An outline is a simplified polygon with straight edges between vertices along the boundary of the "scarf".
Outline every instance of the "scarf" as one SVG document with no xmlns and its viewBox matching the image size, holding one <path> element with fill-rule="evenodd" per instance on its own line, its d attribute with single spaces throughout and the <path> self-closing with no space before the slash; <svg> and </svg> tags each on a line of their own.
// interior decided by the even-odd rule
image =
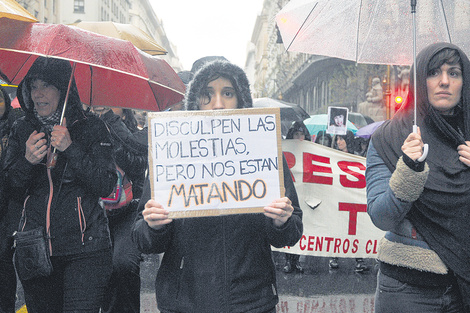
<svg viewBox="0 0 470 313">
<path fill-rule="evenodd" d="M 418 54 L 416 63 L 417 75 L 417 124 L 420 128 L 423 142 L 429 144 L 429 151 L 426 161 L 430 168 L 430 172 L 422 193 L 409 212 L 407 217 L 432 249 L 438 254 L 441 259 L 456 275 L 461 285 L 461 290 L 470 290 L 470 168 L 458 160 L 457 146 L 470 140 L 470 90 L 468 86 L 470 82 L 470 63 L 466 55 L 457 46 L 446 43 L 437 43 L 427 47 Z M 458 51 L 461 58 L 463 77 L 463 84 L 460 104 L 454 109 L 454 116 L 443 116 L 430 105 L 427 99 L 426 81 L 429 62 L 434 55 L 447 47 Z M 413 111 L 414 103 L 413 88 L 411 87 L 406 103 L 391 120 L 387 121 L 373 134 L 372 139 L 374 146 L 390 171 L 394 171 L 398 159 L 402 154 L 401 147 L 404 141 L 412 131 L 414 116 Z M 469 294 L 462 296 L 469 298 Z M 411 79 L 410 86 L 414 85 Z"/>
<path fill-rule="evenodd" d="M 33 108 L 35 117 L 40 121 L 40 122 L 45 129 L 48 135 L 50 135 L 54 126 L 60 124 L 60 122 L 61 110 L 56 110 L 52 115 L 45 117 L 40 116 L 37 112 L 35 108 Z"/>
</svg>

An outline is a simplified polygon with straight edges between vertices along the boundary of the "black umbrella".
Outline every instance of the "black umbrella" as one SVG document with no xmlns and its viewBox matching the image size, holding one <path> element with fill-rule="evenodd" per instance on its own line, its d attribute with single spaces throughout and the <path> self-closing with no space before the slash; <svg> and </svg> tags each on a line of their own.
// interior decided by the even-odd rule
<svg viewBox="0 0 470 313">
<path fill-rule="evenodd" d="M 302 121 L 311 117 L 303 108 L 296 104 L 270 98 L 254 98 L 253 101 L 253 107 L 257 108 L 264 107 L 276 107 L 280 108 L 281 118 L 281 132 L 283 136 L 286 136 L 288 131 L 294 121 Z"/>
</svg>

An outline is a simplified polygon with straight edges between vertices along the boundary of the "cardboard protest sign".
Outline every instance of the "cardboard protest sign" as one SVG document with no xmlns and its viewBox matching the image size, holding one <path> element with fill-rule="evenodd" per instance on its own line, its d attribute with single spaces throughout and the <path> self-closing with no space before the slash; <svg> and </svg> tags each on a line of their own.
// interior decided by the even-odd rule
<svg viewBox="0 0 470 313">
<path fill-rule="evenodd" d="M 264 108 L 258 109 L 216 110 L 206 111 L 184 111 L 149 113 L 148 121 L 149 129 L 149 165 L 152 197 L 170 211 L 170 218 L 213 216 L 232 214 L 263 212 L 263 207 L 284 195 L 280 121 L 280 108 Z"/>
<path fill-rule="evenodd" d="M 304 255 L 324 256 L 373 258 L 377 256 L 378 248 L 378 243 L 385 233 L 373 225 L 367 212 L 366 183 L 365 178 L 366 158 L 343 152 L 308 141 L 290 140 L 284 140 L 282 145 L 285 156 L 293 177 L 301 208 L 303 212 L 303 222 L 304 230 L 302 238 L 294 247 L 287 247 L 275 250 Z"/>
</svg>

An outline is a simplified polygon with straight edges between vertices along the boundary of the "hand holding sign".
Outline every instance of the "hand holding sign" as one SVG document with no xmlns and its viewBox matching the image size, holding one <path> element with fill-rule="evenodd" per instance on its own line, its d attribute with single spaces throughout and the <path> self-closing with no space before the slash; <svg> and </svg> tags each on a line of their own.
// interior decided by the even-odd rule
<svg viewBox="0 0 470 313">
<path fill-rule="evenodd" d="M 154 200 L 150 199 L 145 205 L 145 207 L 142 213 L 144 219 L 150 227 L 157 230 L 162 228 L 163 226 L 172 222 L 173 220 L 168 218 L 169 211 L 165 209 L 162 205 Z"/>
<path fill-rule="evenodd" d="M 177 112 L 149 113 L 149 156 L 152 197 L 162 203 L 169 212 L 169 217 L 177 218 L 263 212 L 266 204 L 283 196 L 283 169 L 279 165 L 282 155 L 279 143 L 281 139 L 280 130 L 277 126 L 280 122 L 280 113 L 278 108 L 217 110 L 213 111 Z M 282 219 L 281 226 L 286 220 Z"/>
<path fill-rule="evenodd" d="M 285 197 L 273 201 L 269 206 L 264 207 L 264 215 L 272 219 L 274 223 L 277 227 L 283 226 L 291 216 L 294 209 L 292 206 L 292 203 L 290 199 Z"/>
</svg>

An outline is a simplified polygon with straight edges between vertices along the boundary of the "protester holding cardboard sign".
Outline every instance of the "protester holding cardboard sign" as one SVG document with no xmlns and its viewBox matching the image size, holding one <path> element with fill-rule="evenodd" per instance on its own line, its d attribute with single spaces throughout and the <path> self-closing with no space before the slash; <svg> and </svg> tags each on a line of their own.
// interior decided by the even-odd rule
<svg viewBox="0 0 470 313">
<path fill-rule="evenodd" d="M 142 212 L 134 224 L 133 238 L 143 253 L 165 253 L 157 276 L 156 291 L 158 307 L 161 312 L 274 312 L 278 299 L 276 287 L 275 268 L 271 255 L 271 245 L 278 247 L 294 245 L 302 235 L 302 214 L 287 163 L 283 159 L 285 197 L 273 201 L 264 207 L 264 214 L 246 214 L 180 219 L 168 219 L 169 211 L 156 199 L 150 199 L 150 184 L 147 180 L 140 206 Z M 215 61 L 206 64 L 196 73 L 189 86 L 186 97 L 186 106 L 188 110 L 208 110 L 246 108 L 253 106 L 246 74 L 239 67 L 225 61 Z"/>
</svg>

